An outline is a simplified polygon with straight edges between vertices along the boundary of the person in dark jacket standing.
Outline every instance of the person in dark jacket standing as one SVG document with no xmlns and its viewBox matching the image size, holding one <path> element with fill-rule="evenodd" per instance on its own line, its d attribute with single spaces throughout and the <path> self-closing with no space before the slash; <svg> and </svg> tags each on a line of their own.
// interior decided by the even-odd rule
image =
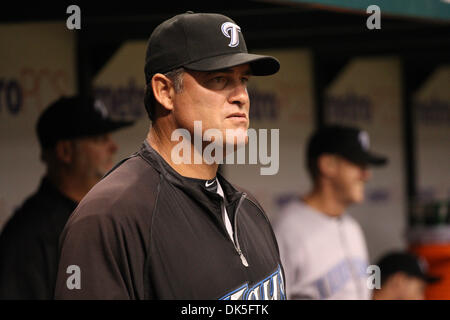
<svg viewBox="0 0 450 320">
<path fill-rule="evenodd" d="M 83 103 L 80 97 L 62 97 L 54 102 L 40 115 L 37 125 L 37 133 L 41 148 L 41 157 L 46 166 L 46 172 L 37 191 L 26 200 L 7 223 L 0 236 L 0 299 L 53 299 L 58 263 L 58 242 L 61 231 L 77 204 L 87 192 L 113 165 L 113 157 L 118 148 L 109 133 L 132 123 L 130 122 L 115 121 L 108 118 L 107 110 L 101 102 L 89 98 L 87 103 Z"/>
<path fill-rule="evenodd" d="M 153 32 L 148 43 L 145 65 L 147 88 L 145 103 L 152 125 L 140 151 L 120 163 L 88 193 L 72 215 L 61 236 L 61 254 L 55 295 L 56 299 L 222 299 L 226 300 L 253 299 L 285 299 L 284 276 L 277 245 L 271 226 L 262 208 L 252 196 L 230 183 L 217 172 L 220 161 L 207 161 L 197 156 L 207 149 L 205 142 L 213 140 L 216 145 L 237 147 L 238 142 L 223 141 L 218 138 L 230 130 L 245 141 L 248 127 L 250 103 L 246 84 L 252 75 L 270 75 L 279 71 L 279 61 L 272 57 L 248 54 L 240 26 L 224 15 L 186 12 L 161 23 Z M 188 142 L 186 148 L 179 148 L 179 137 Z M 215 139 L 203 139 L 207 132 L 214 132 Z M 201 139 L 200 144 L 195 144 L 195 139 Z M 196 130 L 200 122 L 201 131 Z"/>
</svg>

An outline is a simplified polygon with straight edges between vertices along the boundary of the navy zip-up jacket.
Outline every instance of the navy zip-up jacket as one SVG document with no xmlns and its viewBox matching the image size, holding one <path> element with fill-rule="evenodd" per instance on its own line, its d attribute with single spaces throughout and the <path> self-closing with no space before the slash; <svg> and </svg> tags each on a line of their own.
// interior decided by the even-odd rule
<svg viewBox="0 0 450 320">
<path fill-rule="evenodd" d="M 259 204 L 249 194 L 236 189 L 219 174 L 217 175 L 225 195 L 225 203 L 221 196 L 205 187 L 205 180 L 182 177 L 145 141 L 141 150 L 117 166 L 88 193 L 71 216 L 60 238 L 60 258 L 55 297 L 59 299 L 285 299 L 284 276 L 276 240 L 269 221 Z M 221 218 L 224 204 L 231 218 L 234 231 L 234 242 L 230 237 Z"/>
</svg>

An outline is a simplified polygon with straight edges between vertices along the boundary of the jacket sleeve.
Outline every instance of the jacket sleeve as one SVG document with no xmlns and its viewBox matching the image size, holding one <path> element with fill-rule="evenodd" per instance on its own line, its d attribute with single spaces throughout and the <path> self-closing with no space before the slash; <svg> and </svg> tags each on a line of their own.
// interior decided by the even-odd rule
<svg viewBox="0 0 450 320">
<path fill-rule="evenodd" d="M 145 288 L 144 269 L 146 252 L 140 233 L 136 228 L 136 223 L 125 218 L 121 219 L 114 215 L 96 214 L 69 221 L 60 239 L 60 258 L 55 293 L 55 299 L 143 299 L 145 295 Z"/>
</svg>

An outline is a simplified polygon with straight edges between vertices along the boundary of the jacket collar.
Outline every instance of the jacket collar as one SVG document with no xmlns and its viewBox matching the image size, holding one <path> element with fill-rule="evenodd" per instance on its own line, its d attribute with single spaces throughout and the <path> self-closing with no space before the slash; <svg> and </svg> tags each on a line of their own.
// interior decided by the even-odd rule
<svg viewBox="0 0 450 320">
<path fill-rule="evenodd" d="M 47 197 L 53 201 L 60 201 L 58 202 L 65 204 L 63 205 L 69 208 L 72 208 L 72 212 L 75 209 L 78 204 L 79 203 L 75 201 L 68 197 L 64 194 L 54 185 L 51 182 L 47 176 L 44 176 L 41 180 L 37 193 L 43 196 Z"/>
</svg>

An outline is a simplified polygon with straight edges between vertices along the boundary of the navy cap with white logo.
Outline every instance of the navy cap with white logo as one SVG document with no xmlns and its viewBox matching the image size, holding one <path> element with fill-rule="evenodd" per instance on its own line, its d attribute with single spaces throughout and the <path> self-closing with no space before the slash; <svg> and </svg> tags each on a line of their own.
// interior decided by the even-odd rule
<svg viewBox="0 0 450 320">
<path fill-rule="evenodd" d="M 387 164 L 387 157 L 373 153 L 370 149 L 370 144 L 368 132 L 355 127 L 336 125 L 329 125 L 317 130 L 310 138 L 308 145 L 307 155 L 309 160 L 318 158 L 322 154 L 335 154 L 341 156 L 349 161 L 358 165 L 364 165 L 381 166 Z"/>
<path fill-rule="evenodd" d="M 276 73 L 280 67 L 278 60 L 273 57 L 253 54 L 248 53 L 242 30 L 233 20 L 221 14 L 203 13 L 194 13 L 190 11 L 183 14 L 177 15 L 161 23 L 152 33 L 148 41 L 145 64 L 145 70 L 146 83 L 150 82 L 155 73 L 165 73 L 177 68 L 182 67 L 197 71 L 213 71 L 232 67 L 243 64 L 249 63 L 253 75 L 270 75 Z"/>
</svg>

